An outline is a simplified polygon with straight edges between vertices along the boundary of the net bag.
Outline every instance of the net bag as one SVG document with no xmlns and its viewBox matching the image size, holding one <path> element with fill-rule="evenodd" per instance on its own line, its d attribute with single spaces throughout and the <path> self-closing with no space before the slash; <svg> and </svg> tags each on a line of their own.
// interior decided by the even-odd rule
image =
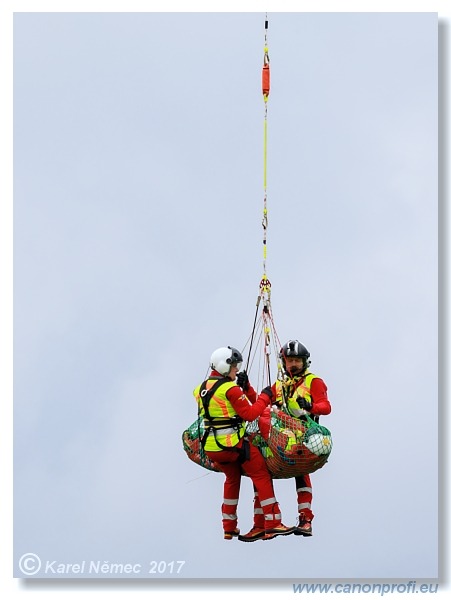
<svg viewBox="0 0 451 600">
<path fill-rule="evenodd" d="M 278 409 L 271 410 L 267 408 L 260 418 L 248 424 L 247 431 L 250 440 L 260 451 L 265 459 L 268 468 L 273 478 L 288 478 L 312 473 L 323 467 L 328 460 L 333 446 L 331 434 L 327 428 L 318 424 L 307 415 L 305 420 L 299 420 Z"/>
<path fill-rule="evenodd" d="M 216 465 L 206 454 L 200 443 L 205 431 L 203 422 L 203 418 L 199 416 L 194 423 L 193 423 L 183 432 L 182 437 L 183 447 L 189 459 L 201 466 L 209 470 L 219 472 L 220 470 Z"/>
<path fill-rule="evenodd" d="M 246 434 L 250 442 L 259 449 L 273 478 L 277 479 L 290 478 L 300 475 L 310 474 L 324 466 L 328 459 L 332 450 L 333 443 L 330 431 L 325 427 L 320 425 L 308 416 L 304 422 L 292 417 L 281 410 L 267 408 L 260 418 L 247 424 Z M 221 472 L 217 465 L 206 454 L 200 443 L 205 430 L 202 417 L 198 417 L 182 434 L 183 448 L 189 459 L 200 466 L 212 471 Z"/>
</svg>

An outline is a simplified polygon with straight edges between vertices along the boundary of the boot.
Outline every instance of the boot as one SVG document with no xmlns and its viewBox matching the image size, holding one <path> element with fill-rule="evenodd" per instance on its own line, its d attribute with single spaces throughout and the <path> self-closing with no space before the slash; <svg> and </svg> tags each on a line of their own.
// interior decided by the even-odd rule
<svg viewBox="0 0 451 600">
<path fill-rule="evenodd" d="M 224 531 L 224 539 L 226 540 L 230 540 L 234 538 L 232 537 L 238 537 L 240 532 L 241 531 L 237 528 L 233 529 L 235 530 L 229 531 Z"/>
<path fill-rule="evenodd" d="M 311 521 L 307 519 L 304 515 L 305 514 L 300 512 L 298 525 L 296 527 L 294 533 L 296 535 L 300 535 L 308 537 L 312 536 L 312 526 Z"/>
<path fill-rule="evenodd" d="M 252 542 L 262 538 L 265 536 L 265 529 L 263 528 L 255 527 L 255 526 L 246 534 L 242 535 L 238 535 L 238 539 L 241 541 L 246 542 Z"/>
<path fill-rule="evenodd" d="M 265 530 L 265 535 L 263 539 L 266 540 L 272 539 L 280 535 L 284 536 L 295 532 L 296 527 L 288 527 L 284 525 L 281 522 L 281 524 L 275 527 Z"/>
</svg>

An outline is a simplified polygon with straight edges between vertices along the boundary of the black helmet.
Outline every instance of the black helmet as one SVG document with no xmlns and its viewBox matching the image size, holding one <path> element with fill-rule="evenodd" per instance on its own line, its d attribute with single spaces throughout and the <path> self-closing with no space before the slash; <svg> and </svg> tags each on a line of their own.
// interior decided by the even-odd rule
<svg viewBox="0 0 451 600">
<path fill-rule="evenodd" d="M 309 367 L 311 363 L 310 358 L 310 354 L 306 347 L 301 343 L 297 340 L 290 340 L 284 344 L 279 353 L 279 357 L 281 358 L 284 369 L 286 370 L 285 358 L 288 356 L 302 358 L 304 361 L 303 372 Z"/>
</svg>

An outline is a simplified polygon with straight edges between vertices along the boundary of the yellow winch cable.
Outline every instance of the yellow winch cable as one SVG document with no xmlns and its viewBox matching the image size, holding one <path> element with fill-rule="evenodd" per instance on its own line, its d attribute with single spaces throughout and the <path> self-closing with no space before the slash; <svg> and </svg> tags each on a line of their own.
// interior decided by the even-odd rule
<svg viewBox="0 0 451 600">
<path fill-rule="evenodd" d="M 259 295 L 257 299 L 256 312 L 253 329 L 250 338 L 248 365 L 251 358 L 251 353 L 257 321 L 257 317 L 259 306 L 262 300 L 263 309 L 260 323 L 262 324 L 261 339 L 263 351 L 267 382 L 271 382 L 270 371 L 271 335 L 274 328 L 270 299 L 271 289 L 271 284 L 266 274 L 268 213 L 267 206 L 267 130 L 268 100 L 270 89 L 270 64 L 268 45 L 268 18 L 266 12 L 265 23 L 265 29 L 264 50 L 262 74 L 262 90 L 264 103 L 263 158 L 263 217 L 262 221 L 263 231 L 263 274 L 260 283 Z"/>
<path fill-rule="evenodd" d="M 260 294 L 263 301 L 263 339 L 267 376 L 269 383 L 271 379 L 270 374 L 270 334 L 271 330 L 270 323 L 270 292 L 271 284 L 266 275 L 267 245 L 268 209 L 267 208 L 267 127 L 268 101 L 270 89 L 270 63 L 268 45 L 268 19 L 266 13 L 265 22 L 264 52 L 262 74 L 262 89 L 264 104 L 264 128 L 263 151 L 263 189 L 264 193 L 263 204 L 263 217 L 262 221 L 263 231 L 263 276 L 260 285 Z"/>
<path fill-rule="evenodd" d="M 262 90 L 265 110 L 264 113 L 264 128 L 263 151 L 263 189 L 264 193 L 263 214 L 262 227 L 263 225 L 263 276 L 262 281 L 266 287 L 266 280 L 267 282 L 266 271 L 267 247 L 267 241 L 266 236 L 268 223 L 267 200 L 267 116 L 268 100 L 270 88 L 270 74 L 269 63 L 270 63 L 268 47 L 268 19 L 266 13 L 265 24 L 264 57 L 263 59 L 262 78 Z"/>
</svg>

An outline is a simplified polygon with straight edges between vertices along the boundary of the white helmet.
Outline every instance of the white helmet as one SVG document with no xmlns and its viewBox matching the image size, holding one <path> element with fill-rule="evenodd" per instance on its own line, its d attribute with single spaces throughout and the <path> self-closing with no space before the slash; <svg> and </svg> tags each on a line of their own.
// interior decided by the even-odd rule
<svg viewBox="0 0 451 600">
<path fill-rule="evenodd" d="M 232 365 L 237 365 L 239 370 L 240 370 L 243 360 L 242 354 L 235 348 L 229 346 L 227 347 L 222 347 L 214 351 L 211 357 L 210 363 L 211 363 L 210 367 L 226 377 L 229 373 Z"/>
</svg>

